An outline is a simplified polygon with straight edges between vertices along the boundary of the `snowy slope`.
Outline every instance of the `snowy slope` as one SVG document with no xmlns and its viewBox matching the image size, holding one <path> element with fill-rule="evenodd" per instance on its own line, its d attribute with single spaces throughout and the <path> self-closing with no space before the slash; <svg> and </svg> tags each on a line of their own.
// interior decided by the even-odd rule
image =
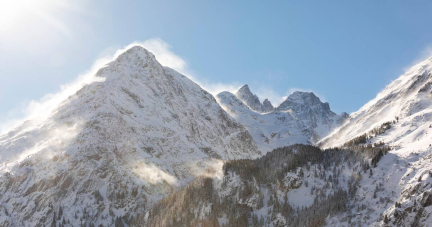
<svg viewBox="0 0 432 227">
<path fill-rule="evenodd" d="M 418 64 L 407 71 L 406 73 L 390 84 L 373 99 L 366 104 L 358 111 L 350 115 L 350 120 L 331 135 L 321 141 L 323 147 L 336 146 L 342 145 L 343 143 L 370 131 L 374 128 L 379 126 L 385 122 L 392 121 L 399 119 L 399 125 L 403 125 L 402 128 L 407 126 L 403 123 L 426 122 L 430 119 L 428 116 L 431 110 L 432 101 L 431 97 L 432 83 L 432 77 L 431 73 L 432 65 L 432 58 Z M 387 135 L 387 140 L 393 140 L 388 142 L 397 143 L 398 136 L 388 137 Z M 402 130 L 397 134 L 402 135 L 404 130 Z"/>
<path fill-rule="evenodd" d="M 384 216 L 388 218 L 388 225 L 397 226 L 410 226 L 414 224 L 421 226 L 431 226 L 432 220 L 432 192 L 430 186 L 432 182 L 432 101 L 432 57 L 411 68 L 402 76 L 390 84 L 372 100 L 365 105 L 358 111 L 352 114 L 350 120 L 333 134 L 321 141 L 323 147 L 339 146 L 352 139 L 366 133 L 370 137 L 364 145 L 382 142 L 393 148 L 389 154 L 385 155 L 379 163 L 372 177 L 363 179 L 361 183 L 364 187 L 356 194 L 356 199 L 370 209 L 359 212 L 361 216 L 357 216 L 355 221 L 364 225 L 384 225 Z M 389 129 L 381 134 L 375 135 L 370 131 L 388 121 L 392 122 Z M 372 197 L 374 190 L 380 183 L 384 186 L 379 190 L 377 199 Z M 330 225 L 341 224 L 339 218 L 332 221 Z"/>
<path fill-rule="evenodd" d="M 229 92 L 222 92 L 216 96 L 218 101 L 225 110 L 233 117 L 244 125 L 252 136 L 263 154 L 276 148 L 298 143 L 307 144 L 314 144 L 344 122 L 347 117 L 345 113 L 338 115 L 331 111 L 328 103 L 323 103 L 312 92 L 295 92 L 288 97 L 280 106 L 267 113 L 263 113 L 256 108 L 260 106 L 258 98 L 251 93 L 247 85 L 238 90 L 235 95 Z M 268 100 L 260 107 L 271 105 Z"/>
<path fill-rule="evenodd" d="M 104 79 L 85 86 L 58 106 L 48 119 L 36 125 L 27 122 L 8 133 L 0 136 L 0 170 L 2 174 L 0 181 L 0 226 L 20 226 L 49 225 L 54 222 L 71 222 L 75 227 L 81 224 L 111 226 L 120 222 L 126 223 L 131 214 L 145 212 L 153 202 L 157 201 L 174 189 L 185 184 L 217 163 L 216 159 L 256 158 L 260 154 L 252 138 L 243 126 L 233 119 L 221 108 L 212 95 L 184 76 L 169 68 L 161 66 L 151 53 L 139 46 L 134 46 L 98 71 L 96 76 Z"/>
</svg>

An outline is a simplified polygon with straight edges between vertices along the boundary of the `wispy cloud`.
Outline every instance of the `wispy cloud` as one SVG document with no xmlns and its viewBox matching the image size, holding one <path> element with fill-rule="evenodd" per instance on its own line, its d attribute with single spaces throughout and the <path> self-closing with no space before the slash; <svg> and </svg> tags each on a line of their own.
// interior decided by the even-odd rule
<svg viewBox="0 0 432 227">
<path fill-rule="evenodd" d="M 74 81 L 60 86 L 60 88 L 58 92 L 45 95 L 40 99 L 22 103 L 19 107 L 10 111 L 7 115 L 2 117 L 4 120 L 0 124 L 0 134 L 10 131 L 13 128 L 25 121 L 31 121 L 32 124 L 36 124 L 45 120 L 59 104 L 65 100 L 71 95 L 75 93 L 85 85 L 96 81 L 100 81 L 101 79 L 94 76 L 98 69 L 107 63 L 112 60 L 112 56 L 106 56 L 100 58 L 94 62 L 93 66 L 87 71 L 79 75 Z M 13 116 L 20 116 L 18 118 Z"/>
<path fill-rule="evenodd" d="M 259 97 L 260 101 L 265 101 L 263 100 L 267 99 L 271 102 L 273 106 L 277 107 L 278 106 L 286 99 L 287 95 L 288 94 L 284 93 L 282 94 L 277 92 L 271 88 L 267 86 L 261 86 L 257 88 L 256 89 L 256 95 Z M 255 89 L 250 88 L 252 89 L 252 91 L 253 93 Z"/>
<path fill-rule="evenodd" d="M 405 72 L 412 68 L 414 66 L 432 57 L 432 44 L 428 44 L 430 45 L 427 45 L 413 61 L 408 65 L 404 67 L 404 70 Z"/>
</svg>

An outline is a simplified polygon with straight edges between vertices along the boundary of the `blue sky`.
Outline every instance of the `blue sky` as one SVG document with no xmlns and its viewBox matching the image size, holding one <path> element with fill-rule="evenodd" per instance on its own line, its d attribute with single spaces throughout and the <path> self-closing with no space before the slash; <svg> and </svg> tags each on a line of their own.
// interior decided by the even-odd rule
<svg viewBox="0 0 432 227">
<path fill-rule="evenodd" d="M 169 51 L 185 61 L 185 68 L 195 79 L 209 87 L 228 88 L 248 84 L 261 99 L 268 97 L 275 102 L 297 89 L 313 91 L 330 104 L 331 108 L 338 113 L 342 111 L 351 112 L 355 111 L 372 98 L 391 81 L 403 73 L 405 69 L 420 59 L 431 55 L 432 33 L 430 12 L 432 8 L 432 1 L 272 1 L 171 1 L 87 1 L 79 0 L 73 2 L 48 0 L 30 1 L 10 1 L 0 11 L 0 123 L 24 116 L 33 100 L 38 100 L 49 94 L 58 92 L 61 85 L 69 83 L 92 67 L 95 60 L 107 56 L 135 41 L 143 42 L 157 38 Z"/>
</svg>

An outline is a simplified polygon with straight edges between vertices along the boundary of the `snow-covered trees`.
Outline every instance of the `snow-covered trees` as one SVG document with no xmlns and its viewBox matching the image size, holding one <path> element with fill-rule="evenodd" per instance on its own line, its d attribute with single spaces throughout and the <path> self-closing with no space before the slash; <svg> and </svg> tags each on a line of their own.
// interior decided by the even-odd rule
<svg viewBox="0 0 432 227">
<path fill-rule="evenodd" d="M 136 225 L 144 223 L 149 226 L 265 226 L 269 225 L 278 226 L 320 226 L 325 223 L 326 218 L 348 210 L 349 200 L 356 192 L 363 174 L 371 169 L 365 152 L 342 149 L 329 149 L 324 151 L 312 146 L 304 145 L 293 145 L 288 147 L 278 148 L 258 159 L 252 160 L 235 160 L 227 161 L 223 167 L 224 179 L 199 178 L 180 191 L 174 193 L 153 206 L 146 221 L 145 214 L 133 218 L 132 225 Z M 304 190 L 309 189 L 304 194 L 313 198 L 313 202 L 308 205 L 298 205 L 289 198 L 291 191 L 298 188 Z"/>
</svg>

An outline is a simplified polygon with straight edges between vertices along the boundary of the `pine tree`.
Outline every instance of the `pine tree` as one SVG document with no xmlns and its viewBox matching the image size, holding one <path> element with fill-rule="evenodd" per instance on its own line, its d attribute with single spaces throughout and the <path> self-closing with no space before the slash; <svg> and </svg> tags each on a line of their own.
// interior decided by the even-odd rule
<svg viewBox="0 0 432 227">
<path fill-rule="evenodd" d="M 384 218 L 384 223 L 387 224 L 389 223 L 389 220 L 387 215 L 385 215 Z"/>
<path fill-rule="evenodd" d="M 57 220 L 60 220 L 63 214 L 63 210 L 61 205 L 59 208 Z"/>
</svg>

